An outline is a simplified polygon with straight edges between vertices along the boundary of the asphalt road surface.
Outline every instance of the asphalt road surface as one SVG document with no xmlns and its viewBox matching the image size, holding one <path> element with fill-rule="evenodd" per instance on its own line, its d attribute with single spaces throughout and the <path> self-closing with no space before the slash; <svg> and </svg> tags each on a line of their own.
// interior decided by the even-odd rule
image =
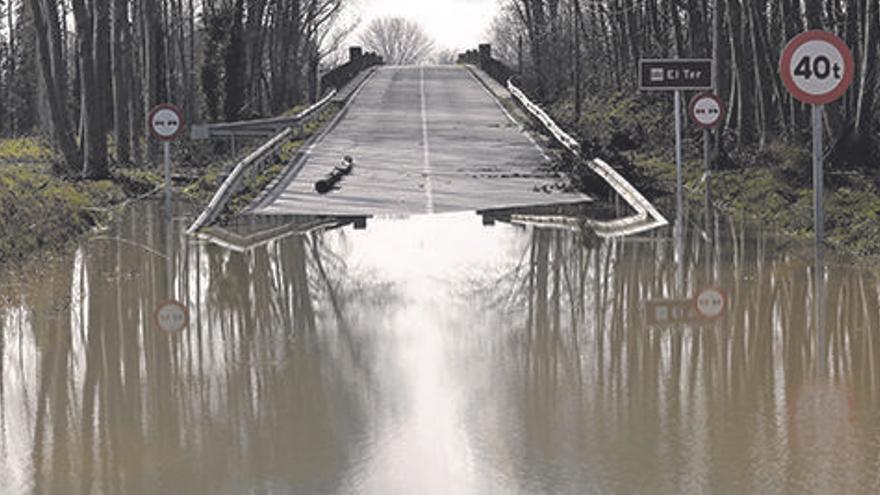
<svg viewBox="0 0 880 495">
<path fill-rule="evenodd" d="M 453 66 L 434 67 L 381 67 L 358 91 L 340 117 L 308 150 L 287 176 L 266 193 L 249 212 L 258 214 L 357 215 L 408 215 L 590 201 L 588 196 L 560 190 L 565 181 L 549 170 L 549 162 L 540 148 L 506 112 L 495 97 L 467 69 Z M 318 194 L 313 185 L 339 165 L 346 154 L 355 159 L 354 171 L 346 177 L 330 193 Z"/>
</svg>

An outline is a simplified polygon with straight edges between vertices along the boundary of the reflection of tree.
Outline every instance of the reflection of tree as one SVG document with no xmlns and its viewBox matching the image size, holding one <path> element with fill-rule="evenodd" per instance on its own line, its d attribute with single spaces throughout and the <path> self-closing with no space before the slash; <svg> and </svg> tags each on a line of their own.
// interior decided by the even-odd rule
<svg viewBox="0 0 880 495">
<path fill-rule="evenodd" d="M 27 302 L 35 314 L 19 333 L 34 333 L 33 343 L 26 339 L 22 351 L 3 353 L 9 332 L 0 331 L 0 372 L 21 365 L 24 384 L 37 390 L 31 406 L 27 395 L 0 389 L 0 418 L 13 418 L 18 425 L 32 415 L 21 410 L 33 407 L 33 433 L 28 443 L 35 492 L 84 493 L 251 491 L 250 479 L 276 480 L 296 492 L 332 491 L 350 456 L 357 454 L 348 443 L 364 427 L 360 415 L 364 394 L 342 382 L 362 380 L 348 355 L 359 352 L 362 341 L 341 342 L 343 350 L 326 333 L 340 330 L 322 320 L 321 308 L 329 308 L 327 292 L 332 292 L 338 306 L 333 315 L 341 329 L 346 323 L 346 301 L 358 296 L 344 281 L 345 266 L 340 266 L 325 245 L 307 237 L 293 237 L 241 255 L 191 243 L 179 235 L 177 223 L 170 243 L 166 238 L 166 227 L 154 208 L 132 208 L 116 230 L 101 240 L 87 243 L 73 262 L 68 261 L 52 272 L 56 280 L 39 284 Z M 152 313 L 158 303 L 174 294 L 191 309 L 191 327 L 180 335 L 168 335 L 154 328 Z M 69 310 L 44 313 L 42 309 L 53 306 L 41 292 L 46 285 L 65 287 L 73 304 Z M 0 445 L 10 445 L 7 428 L 0 430 Z M 168 279 L 164 254 L 171 258 L 172 278 Z M 127 242 L 111 242 L 117 236 Z"/>
<path fill-rule="evenodd" d="M 704 235 L 688 229 L 683 240 L 683 266 L 675 266 L 672 246 L 662 237 L 649 242 L 608 241 L 590 245 L 577 233 L 533 228 L 523 267 L 516 266 L 500 276 L 478 282 L 468 296 L 496 306 L 502 300 L 511 304 L 495 308 L 510 314 L 511 342 L 517 342 L 519 373 L 510 377 L 509 396 L 523 395 L 524 407 L 516 408 L 526 442 L 506 446 L 512 451 L 522 448 L 519 461 L 526 472 L 531 459 L 573 458 L 596 469 L 623 470 L 605 475 L 628 481 L 622 491 L 681 491 L 681 485 L 650 484 L 659 480 L 673 481 L 663 473 L 688 472 L 723 486 L 742 486 L 734 473 L 750 476 L 748 467 L 756 454 L 771 460 L 774 442 L 781 442 L 794 432 L 796 420 L 779 422 L 775 410 L 793 406 L 802 388 L 813 381 L 819 362 L 827 362 L 830 375 L 850 390 L 854 408 L 867 411 L 877 407 L 875 356 L 880 347 L 873 333 L 880 329 L 877 280 L 866 272 L 832 267 L 827 277 L 824 330 L 812 318 L 814 304 L 811 260 L 772 236 L 749 229 L 742 221 L 716 220 Z M 717 324 L 648 328 L 642 306 L 646 299 L 688 296 L 710 284 L 724 288 L 732 304 L 726 316 Z M 850 464 L 864 481 L 870 466 Z M 823 330 L 828 346 L 817 347 L 817 330 Z M 511 360 L 508 352 L 493 355 L 500 363 Z M 779 476 L 785 469 L 766 472 L 766 476 Z M 811 470 L 809 463 L 796 468 Z"/>
</svg>

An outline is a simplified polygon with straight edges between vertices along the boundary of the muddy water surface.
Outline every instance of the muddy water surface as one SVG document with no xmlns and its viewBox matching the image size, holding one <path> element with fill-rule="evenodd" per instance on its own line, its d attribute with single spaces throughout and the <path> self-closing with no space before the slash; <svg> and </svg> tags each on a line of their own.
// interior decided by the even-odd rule
<svg viewBox="0 0 880 495">
<path fill-rule="evenodd" d="M 145 204 L 125 210 L 118 223 L 54 260 L 38 260 L 19 274 L 7 273 L 0 282 L 0 493 L 440 493 L 613 493 L 754 492 L 875 493 L 880 491 L 880 282 L 875 272 L 826 257 L 817 267 L 812 248 L 788 242 L 731 219 L 695 217 L 682 226 L 631 239 L 605 240 L 574 230 L 483 222 L 475 213 L 370 220 L 365 231 L 346 225 L 286 236 L 243 252 L 184 237 L 186 217 L 167 222 L 159 205 Z M 710 322 L 689 311 L 686 323 L 656 323 L 646 312 L 647 301 L 688 300 L 705 287 L 719 287 L 727 297 L 725 314 Z M 176 298 L 189 308 L 189 327 L 173 335 L 158 329 L 152 316 L 159 302 Z"/>
</svg>

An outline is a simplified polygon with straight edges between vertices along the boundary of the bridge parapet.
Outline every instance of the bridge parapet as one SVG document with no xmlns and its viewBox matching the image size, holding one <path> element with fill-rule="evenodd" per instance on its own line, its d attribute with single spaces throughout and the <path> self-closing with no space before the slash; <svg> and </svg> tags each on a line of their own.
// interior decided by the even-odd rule
<svg viewBox="0 0 880 495">
<path fill-rule="evenodd" d="M 321 86 L 324 88 L 333 88 L 340 90 L 350 82 L 360 73 L 366 69 L 378 65 L 382 65 L 384 62 L 382 57 L 374 53 L 363 53 L 362 47 L 354 47 L 349 48 L 349 61 L 327 73 L 321 79 Z"/>
<path fill-rule="evenodd" d="M 510 79 L 518 78 L 519 74 L 517 71 L 507 66 L 502 62 L 492 57 L 492 50 L 490 44 L 480 44 L 477 50 L 469 50 L 458 55 L 458 64 L 471 64 L 479 67 L 496 81 L 505 86 Z"/>
</svg>

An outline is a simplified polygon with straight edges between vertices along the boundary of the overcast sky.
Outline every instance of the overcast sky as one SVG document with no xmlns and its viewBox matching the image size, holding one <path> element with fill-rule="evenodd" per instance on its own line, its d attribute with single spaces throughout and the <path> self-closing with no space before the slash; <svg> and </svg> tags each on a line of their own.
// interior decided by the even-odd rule
<svg viewBox="0 0 880 495">
<path fill-rule="evenodd" d="M 398 16 L 409 18 L 420 23 L 437 44 L 437 48 L 451 48 L 459 50 L 474 48 L 481 42 L 487 41 L 485 36 L 493 18 L 498 11 L 498 0 L 355 0 L 355 9 L 362 20 L 360 30 L 372 20 L 379 17 Z"/>
</svg>

